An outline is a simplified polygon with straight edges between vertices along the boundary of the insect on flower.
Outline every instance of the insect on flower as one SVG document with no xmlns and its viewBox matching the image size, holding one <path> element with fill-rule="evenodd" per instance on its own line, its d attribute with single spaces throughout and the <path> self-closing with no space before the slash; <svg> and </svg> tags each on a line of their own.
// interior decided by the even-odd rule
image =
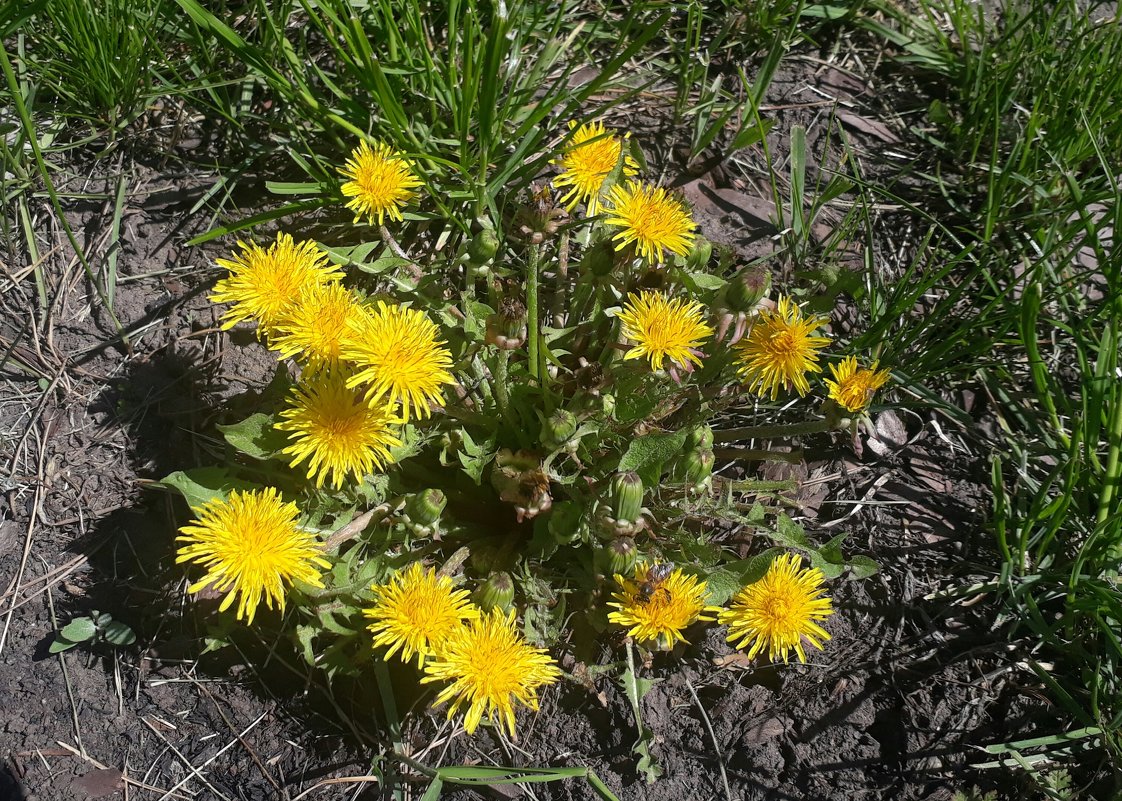
<svg viewBox="0 0 1122 801">
<path fill-rule="evenodd" d="M 646 604 L 650 602 L 657 592 L 661 591 L 669 596 L 669 591 L 662 586 L 673 570 L 673 563 L 660 563 L 651 566 L 648 571 L 644 582 L 639 586 L 636 598 L 639 602 Z"/>
</svg>

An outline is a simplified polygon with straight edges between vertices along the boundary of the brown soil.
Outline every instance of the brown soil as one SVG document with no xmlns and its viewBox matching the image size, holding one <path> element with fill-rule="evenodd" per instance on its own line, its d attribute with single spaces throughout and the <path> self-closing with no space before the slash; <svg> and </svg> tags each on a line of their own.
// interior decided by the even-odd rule
<svg viewBox="0 0 1122 801">
<path fill-rule="evenodd" d="M 329 777 L 366 776 L 380 742 L 380 709 L 372 679 L 323 688 L 321 678 L 291 670 L 286 645 L 252 640 L 200 658 L 202 639 L 217 620 L 213 607 L 185 599 L 183 571 L 173 565 L 174 531 L 186 513 L 180 501 L 143 487 L 143 481 L 222 458 L 214 423 L 240 418 L 267 382 L 276 361 L 250 342 L 231 347 L 204 295 L 216 276 L 212 250 L 181 246 L 207 220 L 186 214 L 207 186 L 204 174 L 186 178 L 132 165 L 116 311 L 132 342 L 123 349 L 44 206 L 41 233 L 50 310 L 41 313 L 25 254 L 11 254 L 2 300 L 0 416 L 4 461 L 0 520 L 0 801 L 59 801 L 90 798 L 291 799 Z M 394 671 L 399 706 L 412 709 L 403 736 L 406 750 L 424 762 L 590 766 L 623 799 L 709 799 L 742 799 L 949 799 L 955 789 L 1010 783 L 1008 775 L 971 768 L 986 758 L 975 746 L 1033 735 L 1047 711 L 1036 681 L 1015 667 L 1017 656 L 993 628 L 994 608 L 985 600 L 973 606 L 937 594 L 987 576 L 996 560 L 980 527 L 987 507 L 985 466 L 975 435 L 924 409 L 904 409 L 879 421 L 878 436 L 853 444 L 824 438 L 804 443 L 816 458 L 798 471 L 802 520 L 814 537 L 849 531 L 848 549 L 874 557 L 883 569 L 871 579 L 833 586 L 838 613 L 828 622 L 833 641 L 806 666 L 761 667 L 738 660 L 716 631 L 696 632 L 688 649 L 655 658 L 646 675 L 660 679 L 642 705 L 664 776 L 649 786 L 636 772 L 634 716 L 619 686 L 602 678 L 593 691 L 572 683 L 546 693 L 540 716 L 523 716 L 517 751 L 483 733 L 444 741 L 443 710 L 431 711 L 407 671 Z M 773 87 L 766 112 L 779 119 L 772 152 L 782 152 L 791 124 L 805 124 L 815 160 L 834 129 L 826 162 L 837 158 L 833 112 L 846 111 L 858 152 L 880 159 L 892 136 L 863 82 L 809 58 L 792 59 Z M 751 154 L 701 173 L 681 169 L 678 183 L 696 204 L 704 233 L 752 257 L 766 251 L 773 210 Z M 57 627 L 94 609 L 110 612 L 138 632 L 136 646 L 78 648 L 59 656 L 47 653 Z M 73 204 L 67 211 L 99 266 L 110 213 L 100 204 Z M 306 798 L 391 798 L 393 788 L 370 783 L 326 786 Z M 576 780 L 534 787 L 537 798 L 593 799 L 589 786 Z M 499 786 L 477 790 L 448 788 L 446 798 L 517 798 L 518 788 Z M 597 657 L 602 663 L 621 659 L 620 642 L 606 641 Z M 104 167 L 75 162 L 74 175 Z"/>
</svg>

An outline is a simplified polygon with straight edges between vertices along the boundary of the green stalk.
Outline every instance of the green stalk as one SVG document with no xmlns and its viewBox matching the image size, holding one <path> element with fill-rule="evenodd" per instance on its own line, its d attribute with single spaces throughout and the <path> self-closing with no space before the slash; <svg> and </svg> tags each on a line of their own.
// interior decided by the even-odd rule
<svg viewBox="0 0 1122 801">
<path fill-rule="evenodd" d="M 1107 461 L 1102 483 L 1102 491 L 1096 517 L 1096 525 L 1102 525 L 1110 514 L 1118 484 L 1122 477 L 1122 469 L 1120 469 L 1120 457 L 1122 457 L 1122 398 L 1117 397 L 1117 392 L 1112 410 L 1108 440 L 1109 448 Z M 1116 545 L 1115 550 L 1120 546 Z"/>
<path fill-rule="evenodd" d="M 799 423 L 752 426 L 714 431 L 714 442 L 730 442 L 756 438 L 772 438 L 804 435 L 828 431 L 831 427 L 830 421 L 823 419 Z"/>
<path fill-rule="evenodd" d="M 493 392 L 500 413 L 505 419 L 509 406 L 509 390 L 508 367 L 511 351 L 504 348 L 499 350 L 497 354 L 493 376 Z"/>
<path fill-rule="evenodd" d="M 400 754 L 405 751 L 401 733 L 401 727 L 391 680 L 385 660 L 377 657 L 373 662 L 376 682 L 383 705 L 391 739 L 394 747 L 395 755 Z"/>
<path fill-rule="evenodd" d="M 527 299 L 527 321 L 528 367 L 531 377 L 542 381 L 539 362 L 540 337 L 539 302 L 539 273 L 541 254 L 541 246 L 537 244 L 531 244 L 529 249 L 528 264 Z"/>
<path fill-rule="evenodd" d="M 773 492 L 797 490 L 798 482 L 792 479 L 788 480 L 756 480 L 747 479 L 728 482 L 722 485 L 734 492 Z"/>
</svg>

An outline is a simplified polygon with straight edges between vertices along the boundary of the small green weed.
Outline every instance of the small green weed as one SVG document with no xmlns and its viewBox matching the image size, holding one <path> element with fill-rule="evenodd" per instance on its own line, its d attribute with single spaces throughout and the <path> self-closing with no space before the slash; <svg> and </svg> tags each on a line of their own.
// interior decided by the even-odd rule
<svg viewBox="0 0 1122 801">
<path fill-rule="evenodd" d="M 92 646 L 102 642 L 115 646 L 124 646 L 132 644 L 136 639 L 136 635 L 128 625 L 113 618 L 111 614 L 94 610 L 89 616 L 75 617 L 56 634 L 56 638 L 49 647 L 50 653 L 60 653 L 83 643 L 87 643 Z"/>
</svg>

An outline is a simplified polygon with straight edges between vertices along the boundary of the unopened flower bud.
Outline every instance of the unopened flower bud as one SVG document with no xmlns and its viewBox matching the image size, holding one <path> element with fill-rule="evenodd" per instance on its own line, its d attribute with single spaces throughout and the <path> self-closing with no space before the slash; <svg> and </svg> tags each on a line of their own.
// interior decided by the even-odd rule
<svg viewBox="0 0 1122 801">
<path fill-rule="evenodd" d="M 542 445 L 549 450 L 553 450 L 559 448 L 570 440 L 577 428 L 577 419 L 572 413 L 563 409 L 554 412 L 543 424 L 541 436 Z"/>
<path fill-rule="evenodd" d="M 763 266 L 745 267 L 730 279 L 727 291 L 726 298 L 730 309 L 737 312 L 752 312 L 769 291 L 771 283 L 770 273 Z"/>
<path fill-rule="evenodd" d="M 473 594 L 473 601 L 485 612 L 489 612 L 493 609 L 500 609 L 508 612 L 513 602 L 515 592 L 512 577 L 506 572 L 497 572 L 491 574 L 487 581 L 480 585 Z"/>
<path fill-rule="evenodd" d="M 472 263 L 481 264 L 493 258 L 497 253 L 500 243 L 494 231 L 489 228 L 485 228 L 476 234 L 471 241 L 468 248 L 468 256 Z"/>
<path fill-rule="evenodd" d="M 410 496 L 405 503 L 405 511 L 411 522 L 421 526 L 431 526 L 439 519 L 447 504 L 447 497 L 440 489 L 431 488 Z"/>
<path fill-rule="evenodd" d="M 702 450 L 695 449 L 686 453 L 684 461 L 684 477 L 690 489 L 705 487 L 712 474 L 715 459 L 713 451 L 708 449 Z"/>
<path fill-rule="evenodd" d="M 699 425 L 688 433 L 685 444 L 686 449 L 712 449 L 714 442 L 714 435 L 711 427 L 707 425 Z"/>
<path fill-rule="evenodd" d="M 611 482 L 609 498 L 613 516 L 616 520 L 630 522 L 637 521 L 641 514 L 644 492 L 643 482 L 635 472 L 616 473 Z"/>
<path fill-rule="evenodd" d="M 624 575 L 630 575 L 636 563 L 638 554 L 634 539 L 630 537 L 618 537 L 599 547 L 596 556 L 596 564 L 598 571 L 608 576 L 619 574 Z"/>
<path fill-rule="evenodd" d="M 582 508 L 574 502 L 566 501 L 554 506 L 547 522 L 548 531 L 557 543 L 563 545 L 570 544 L 578 540 L 582 532 Z"/>
<path fill-rule="evenodd" d="M 702 271 L 706 269 L 710 260 L 713 249 L 712 243 L 704 237 L 698 235 L 694 241 L 693 245 L 687 256 L 686 262 L 688 269 L 695 271 Z"/>
</svg>

